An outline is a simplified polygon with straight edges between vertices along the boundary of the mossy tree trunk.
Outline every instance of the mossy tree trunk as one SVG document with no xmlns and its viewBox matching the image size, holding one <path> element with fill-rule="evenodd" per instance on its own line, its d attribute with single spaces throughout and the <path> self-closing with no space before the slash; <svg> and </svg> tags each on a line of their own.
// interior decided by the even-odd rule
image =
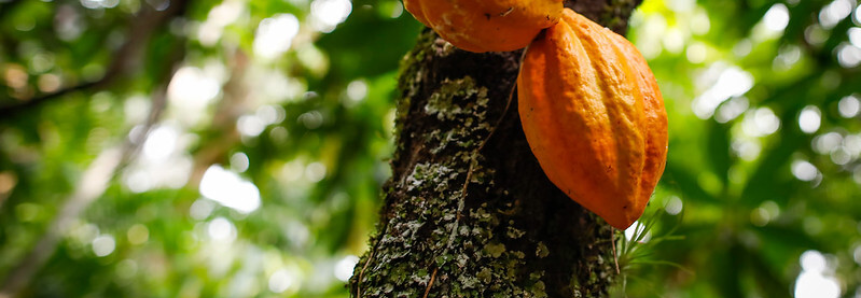
<svg viewBox="0 0 861 298">
<path fill-rule="evenodd" d="M 509 102 L 509 97 L 515 84 L 521 52 L 475 54 L 455 49 L 427 29 L 420 35 L 417 46 L 403 59 L 397 122 L 398 131 L 397 148 L 392 161 L 393 176 L 385 186 L 386 195 L 377 234 L 370 239 L 370 248 L 357 265 L 349 285 L 352 297 L 603 297 L 616 274 L 611 243 L 614 230 L 600 219 L 571 200 L 546 178 L 527 144 L 516 109 L 516 96 Z M 624 31 L 630 13 L 638 3 L 634 0 L 582 0 L 565 3 L 580 13 L 619 32 Z"/>
</svg>

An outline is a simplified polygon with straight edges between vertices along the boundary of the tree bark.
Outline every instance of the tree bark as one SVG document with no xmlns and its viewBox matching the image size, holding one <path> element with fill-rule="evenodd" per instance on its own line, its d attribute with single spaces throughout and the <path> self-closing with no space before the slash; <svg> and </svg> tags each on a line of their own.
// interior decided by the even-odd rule
<svg viewBox="0 0 861 298">
<path fill-rule="evenodd" d="M 570 199 L 548 180 L 530 150 L 520 125 L 514 88 L 522 52 L 474 54 L 456 49 L 426 28 L 420 35 L 416 47 L 403 58 L 399 84 L 402 95 L 398 102 L 396 151 L 391 164 L 394 176 L 384 185 L 385 199 L 376 234 L 369 240 L 370 249 L 360 260 L 349 283 L 351 297 L 595 297 L 604 296 L 616 273 L 612 244 L 615 231 L 602 220 Z M 640 2 L 635 0 L 582 0 L 565 3 L 580 13 L 623 34 L 631 12 Z"/>
</svg>

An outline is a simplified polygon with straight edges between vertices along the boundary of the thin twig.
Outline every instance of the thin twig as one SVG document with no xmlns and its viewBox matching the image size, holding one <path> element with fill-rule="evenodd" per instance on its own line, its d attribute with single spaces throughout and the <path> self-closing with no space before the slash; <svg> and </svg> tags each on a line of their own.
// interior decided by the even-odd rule
<svg viewBox="0 0 861 298">
<path fill-rule="evenodd" d="M 363 276 L 364 273 L 373 258 L 374 258 L 377 247 L 381 241 L 384 236 L 385 228 L 387 225 L 387 223 L 384 227 L 383 233 L 380 234 L 380 239 L 378 239 L 368 257 L 368 258 L 359 273 L 359 274 L 357 282 L 357 287 L 356 294 L 357 292 L 357 297 L 361 297 L 361 284 Z"/>
<path fill-rule="evenodd" d="M 363 274 L 370 262 L 374 255 L 374 251 L 372 251 L 369 256 L 364 265 L 360 271 L 357 282 L 356 298 L 361 297 L 361 283 L 363 276 Z"/>
<path fill-rule="evenodd" d="M 620 274 L 619 260 L 617 254 L 617 252 L 615 242 L 615 238 L 616 232 L 614 229 L 611 233 L 611 242 L 614 259 L 615 267 L 617 275 L 618 274 Z"/>
<path fill-rule="evenodd" d="M 514 95 L 517 89 L 517 85 L 516 80 L 514 84 L 510 90 L 507 102 L 505 107 L 501 115 L 495 124 L 486 138 L 482 142 L 476 150 L 476 153 L 481 151 L 488 142 L 494 135 L 498 128 L 502 123 L 510 108 L 513 101 Z M 525 48 L 523 52 L 520 59 L 520 65 L 525 57 L 526 50 Z"/>
<path fill-rule="evenodd" d="M 25 110 L 33 108 L 47 102 L 75 92 L 91 89 L 103 89 L 110 85 L 140 63 L 140 54 L 146 47 L 148 41 L 156 30 L 163 27 L 173 17 L 184 13 L 188 0 L 175 0 L 165 11 L 159 11 L 153 8 L 144 8 L 135 18 L 132 22 L 133 25 L 127 33 L 129 39 L 111 56 L 113 57 L 103 76 L 97 80 L 67 87 L 55 92 L 27 99 L 20 100 L 0 107 L 0 119 L 5 119 L 18 114 Z"/>
<path fill-rule="evenodd" d="M 444 254 L 447 253 L 455 239 L 459 226 L 459 222 L 462 216 L 462 212 L 465 206 L 465 202 L 468 192 L 468 186 L 470 185 L 475 166 L 478 163 L 477 158 L 481 151 L 492 137 L 502 123 L 509 111 L 512 103 L 517 86 L 516 79 L 515 82 L 511 87 L 506 105 L 502 113 L 495 124 L 491 129 L 487 136 L 472 153 L 470 160 L 470 164 L 467 172 L 466 179 L 463 185 L 458 203 L 454 225 L 450 233 L 448 241 L 443 251 Z M 528 50 L 528 46 L 522 52 L 518 62 L 518 68 L 521 66 Z M 430 287 L 428 287 L 429 292 Z"/>
<path fill-rule="evenodd" d="M 466 179 L 462 188 L 461 195 L 458 205 L 454 226 L 450 234 L 448 242 L 446 246 L 446 252 L 455 238 L 456 232 L 459 226 L 459 221 L 462 215 L 462 211 L 465 205 L 465 201 L 468 187 L 471 182 L 474 167 L 477 162 L 477 157 L 480 152 L 494 135 L 498 128 L 502 123 L 509 111 L 514 98 L 515 90 L 517 90 L 517 83 L 515 82 L 510 90 L 506 105 L 502 113 L 488 135 L 473 152 L 470 159 L 470 165 L 467 172 Z M 528 50 L 528 47 L 523 50 L 519 59 L 518 66 L 522 65 L 524 59 Z"/>
<path fill-rule="evenodd" d="M 438 270 L 438 268 L 435 268 L 430 279 L 429 283 L 423 296 L 423 298 L 427 298 L 429 294 L 431 288 L 434 282 L 436 274 L 437 274 Z"/>
<path fill-rule="evenodd" d="M 382 212 L 382 217 L 385 221 L 381 230 L 379 234 L 379 237 L 373 247 L 369 254 L 368 258 L 360 271 L 357 282 L 356 297 L 359 298 L 361 297 L 361 285 L 364 274 L 365 271 L 375 256 L 380 244 L 385 236 L 387 232 L 388 225 L 390 221 L 388 217 L 388 209 L 390 204 L 386 203 Z"/>
</svg>

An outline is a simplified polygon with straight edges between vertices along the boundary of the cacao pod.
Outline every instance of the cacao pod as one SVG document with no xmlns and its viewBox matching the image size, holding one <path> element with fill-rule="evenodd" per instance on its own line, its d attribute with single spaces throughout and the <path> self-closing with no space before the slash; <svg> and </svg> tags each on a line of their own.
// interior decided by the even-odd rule
<svg viewBox="0 0 861 298">
<path fill-rule="evenodd" d="M 518 79 L 518 109 L 524 131 L 531 149 L 549 179 L 572 199 L 601 217 L 617 229 L 625 229 L 640 217 L 665 167 L 668 141 L 666 113 L 657 83 L 645 60 L 636 48 L 623 37 L 566 8 L 559 23 L 546 30 L 545 34 L 534 41 L 527 49 Z"/>
<path fill-rule="evenodd" d="M 549 27 L 557 22 L 563 8 L 563 0 L 404 0 L 404 6 L 418 21 L 431 28 L 444 39 L 457 47 L 471 52 L 510 51 L 526 47 L 537 35 L 543 29 Z"/>
</svg>

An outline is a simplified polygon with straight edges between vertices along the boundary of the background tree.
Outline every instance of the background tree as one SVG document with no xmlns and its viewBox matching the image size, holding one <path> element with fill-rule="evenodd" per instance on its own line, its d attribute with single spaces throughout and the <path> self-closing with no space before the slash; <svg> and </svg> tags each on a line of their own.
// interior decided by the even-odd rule
<svg viewBox="0 0 861 298">
<path fill-rule="evenodd" d="M 413 248 L 439 252 L 440 259 L 417 261 L 425 270 L 404 272 L 405 281 L 391 291 L 424 292 L 435 269 L 437 278 L 428 295 L 439 295 L 471 281 L 441 279 L 457 269 L 480 282 L 500 281 L 494 291 L 521 289 L 550 296 L 574 290 L 599 291 L 610 279 L 598 276 L 599 283 L 566 287 L 548 271 L 532 280 L 519 273 L 534 270 L 557 256 L 541 257 L 529 231 L 545 238 L 552 218 L 522 218 L 540 206 L 558 208 L 586 221 L 558 227 L 583 233 L 596 220 L 554 193 L 530 193 L 517 182 L 538 180 L 528 158 L 511 159 L 496 153 L 518 155 L 516 112 L 503 115 L 499 102 L 506 99 L 516 64 L 513 54 L 469 55 L 439 44 L 395 0 L 185 1 L 94 0 L 45 1 L 0 1 L 0 294 L 21 297 L 69 296 L 179 297 L 348 297 L 359 285 L 347 280 L 368 263 L 361 291 L 384 290 L 383 258 L 358 259 L 375 248 L 405 250 L 398 237 L 367 240 L 383 215 L 378 231 L 412 231 L 419 208 L 399 215 L 389 202 L 415 204 L 414 195 L 460 198 L 465 193 L 461 226 L 494 225 L 490 252 L 521 265 L 510 280 L 474 267 L 458 267 L 455 254 L 488 246 L 436 246 L 434 229 L 452 218 L 427 216 Z M 649 60 L 665 98 L 670 120 L 670 150 L 667 170 L 641 225 L 616 238 L 622 274 L 616 276 L 604 242 L 569 257 L 571 273 L 596 264 L 613 277 L 611 295 L 635 297 L 851 297 L 858 294 L 861 251 L 859 187 L 861 183 L 858 73 L 861 60 L 861 13 L 855 0 L 762 1 L 647 0 L 631 15 L 629 37 Z M 603 7 L 576 0 L 577 9 L 615 28 L 624 28 L 624 0 Z M 453 72 L 444 65 L 457 61 L 469 66 L 490 61 L 506 74 L 498 82 L 477 66 Z M 423 183 L 396 193 L 400 182 L 389 177 L 452 180 L 438 190 Z M 423 176 L 458 152 L 467 152 L 448 173 L 459 176 Z M 437 151 L 396 151 L 396 144 L 410 147 L 421 142 L 446 145 Z M 515 221 L 481 222 L 470 217 L 481 209 Z M 398 92 L 398 74 L 417 74 L 421 81 L 400 81 L 416 94 Z M 396 110 L 395 98 L 416 99 L 400 107 L 425 116 L 412 119 Z M 394 139 L 394 131 L 427 133 L 432 139 Z M 607 238 L 609 231 L 595 225 L 583 242 Z M 456 92 L 456 86 L 486 87 L 488 93 Z M 463 193 L 464 165 L 472 165 L 474 174 Z M 549 254 L 560 251 L 561 240 L 544 242 Z M 517 198 L 541 196 L 537 200 L 510 206 Z M 433 99 L 439 112 L 418 110 Z M 433 136 L 432 124 L 454 137 Z M 455 234 L 455 240 L 486 236 Z M 489 170 L 516 166 L 519 172 Z M 447 75 L 433 78 L 423 68 Z M 461 119 L 481 120 L 468 126 Z M 510 186 L 509 194 L 493 192 Z M 458 112 L 459 118 L 438 117 Z"/>
</svg>

